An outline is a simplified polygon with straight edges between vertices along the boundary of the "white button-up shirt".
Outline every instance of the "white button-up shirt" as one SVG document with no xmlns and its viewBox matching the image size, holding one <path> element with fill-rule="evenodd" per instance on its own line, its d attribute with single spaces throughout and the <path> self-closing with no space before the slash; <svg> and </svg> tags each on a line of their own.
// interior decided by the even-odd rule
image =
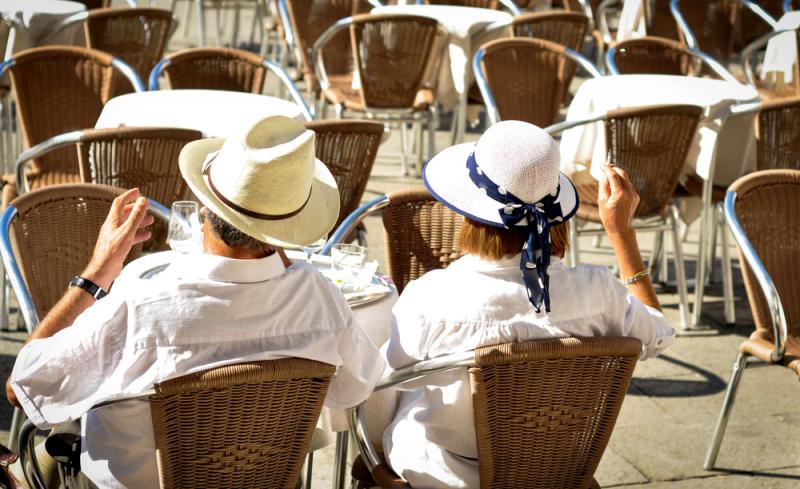
<svg viewBox="0 0 800 489">
<path fill-rule="evenodd" d="M 529 302 L 519 266 L 520 255 L 494 262 L 467 255 L 454 262 L 446 269 L 429 272 L 419 279 L 408 284 L 393 310 L 395 321 L 386 352 L 389 365 L 396 369 L 416 361 L 501 343 L 567 336 L 629 336 L 639 338 L 643 344 L 642 359 L 655 356 L 673 343 L 675 332 L 665 321 L 660 312 L 642 304 L 604 267 L 586 265 L 570 268 L 553 256 L 549 270 L 550 279 L 551 313 L 537 313 Z M 466 368 L 432 375 L 403 387 L 412 391 L 404 393 L 394 420 L 384 433 L 384 445 L 390 465 L 416 488 L 475 488 L 479 485 L 470 383 Z"/>
<path fill-rule="evenodd" d="M 286 268 L 277 254 L 256 260 L 235 260 L 207 254 L 183 255 L 152 280 L 119 279 L 110 294 L 80 315 L 73 325 L 48 338 L 32 341 L 20 351 L 12 375 L 12 386 L 30 420 L 42 428 L 81 418 L 93 405 L 116 396 L 137 394 L 166 379 L 224 364 L 298 356 L 338 366 L 324 404 L 335 409 L 353 406 L 366 399 L 383 371 L 384 361 L 356 320 L 340 291 L 311 266 L 300 262 Z M 81 469 L 99 487 L 159 488 L 157 464 L 148 401 L 121 402 L 84 415 Z"/>
</svg>

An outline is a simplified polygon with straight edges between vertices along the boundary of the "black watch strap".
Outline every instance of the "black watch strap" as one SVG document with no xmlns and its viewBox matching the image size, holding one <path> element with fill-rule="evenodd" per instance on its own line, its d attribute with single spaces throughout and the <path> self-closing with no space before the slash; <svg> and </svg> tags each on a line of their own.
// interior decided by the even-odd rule
<svg viewBox="0 0 800 489">
<path fill-rule="evenodd" d="M 88 293 L 97 300 L 101 299 L 107 295 L 107 292 L 98 285 L 90 280 L 79 276 L 75 276 L 69 283 L 69 287 L 78 287 L 82 289 Z"/>
</svg>

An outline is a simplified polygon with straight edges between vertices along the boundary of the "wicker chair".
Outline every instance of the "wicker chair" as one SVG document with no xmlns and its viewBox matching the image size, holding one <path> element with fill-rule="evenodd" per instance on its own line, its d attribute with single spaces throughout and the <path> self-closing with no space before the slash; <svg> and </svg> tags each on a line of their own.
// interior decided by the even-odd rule
<svg viewBox="0 0 800 489">
<path fill-rule="evenodd" d="M 685 328 L 690 327 L 687 288 L 680 240 L 678 234 L 678 217 L 677 208 L 671 204 L 685 160 L 703 111 L 702 107 L 685 105 L 664 105 L 613 110 L 607 113 L 601 120 L 605 120 L 606 144 L 609 160 L 627 172 L 634 187 L 641 199 L 634 215 L 634 225 L 636 230 L 663 233 L 669 230 L 672 235 L 682 323 Z M 596 224 L 601 223 L 599 208 L 597 204 L 598 183 L 576 184 L 581 203 L 576 218 Z M 571 260 L 574 265 L 579 262 L 579 235 L 601 235 L 605 232 L 602 226 L 587 226 L 580 229 L 574 221 L 570 226 Z M 599 118 L 592 118 L 586 121 L 569 122 L 572 126 L 595 121 Z M 556 132 L 551 127 L 548 132 Z"/>
<path fill-rule="evenodd" d="M 584 13 L 563 11 L 544 11 L 546 12 L 527 13 L 514 17 L 511 24 L 513 35 L 517 37 L 528 37 L 542 39 L 563 45 L 577 52 L 581 51 L 589 24 L 589 20 Z"/>
<path fill-rule="evenodd" d="M 425 188 L 420 187 L 396 191 L 379 197 L 365 204 L 350 214 L 329 239 L 321 253 L 327 255 L 334 244 L 341 242 L 355 230 L 357 225 L 368 215 L 383 209 L 384 240 L 386 248 L 387 269 L 400 294 L 407 283 L 420 277 L 430 270 L 445 268 L 462 255 L 457 246 L 457 237 L 463 221 L 462 217 L 435 200 Z"/>
<path fill-rule="evenodd" d="M 747 293 L 756 326 L 755 332 L 740 345 L 718 420 L 703 467 L 713 470 L 739 383 L 747 366 L 753 361 L 785 366 L 800 378 L 800 293 L 797 264 L 800 260 L 800 170 L 767 170 L 745 176 L 732 184 L 725 199 L 725 216 L 737 243 Z"/>
<path fill-rule="evenodd" d="M 660 74 L 684 76 L 699 76 L 708 72 L 724 80 L 739 84 L 737 79 L 725 68 L 718 62 L 708 55 L 699 51 L 690 50 L 680 43 L 669 39 L 650 36 L 624 40 L 613 45 L 606 53 L 606 64 L 609 74 L 613 75 L 624 74 Z"/>
<path fill-rule="evenodd" d="M 757 165 L 757 170 L 786 169 L 800 170 L 800 97 L 776 100 L 762 103 L 758 116 L 756 129 Z"/>
<path fill-rule="evenodd" d="M 569 48 L 546 40 L 527 38 L 507 38 L 492 41 L 480 47 L 473 59 L 473 70 L 490 119 L 493 124 L 501 120 L 521 120 L 543 127 L 553 124 L 558 120 L 560 110 L 578 65 L 594 77 L 602 76 L 595 66 L 586 58 Z"/>
<path fill-rule="evenodd" d="M 6 71 L 10 73 L 16 105 L 17 116 L 26 146 L 31 147 L 58 134 L 94 126 L 104 105 L 111 97 L 111 89 L 121 77 L 127 78 L 137 91 L 144 90 L 140 80 L 128 65 L 107 53 L 91 49 L 75 47 L 55 46 L 29 49 L 16 54 L 0 68 L 0 77 Z M 64 148 L 36 159 L 29 178 L 32 189 L 59 183 L 72 183 L 80 181 L 76 154 Z M 3 206 L 16 196 L 14 185 L 5 185 L 3 189 Z M 8 183 L 13 182 L 14 176 L 4 179 Z"/>
<path fill-rule="evenodd" d="M 338 227 L 348 215 L 357 209 L 361 201 L 384 134 L 384 124 L 370 121 L 347 121 L 325 120 L 306 123 L 306 127 L 316 133 L 315 147 L 316 157 L 329 168 L 338 185 L 340 197 L 340 210 L 339 217 L 334 228 Z M 357 231 L 360 244 L 365 245 L 365 229 L 362 225 Z"/>
<path fill-rule="evenodd" d="M 345 110 L 361 113 L 392 123 L 398 123 L 404 131 L 407 123 L 415 124 L 417 128 L 416 146 L 417 150 L 416 159 L 418 170 L 422 163 L 422 130 L 424 125 L 428 127 L 429 141 L 429 157 L 433 152 L 434 141 L 433 112 L 436 104 L 433 86 L 427 86 L 431 63 L 438 63 L 441 58 L 438 49 L 447 45 L 438 41 L 447 34 L 433 18 L 411 15 L 385 14 L 374 15 L 370 14 L 342 19 L 323 33 L 314 45 L 312 55 L 321 85 L 323 98 L 322 115 L 326 102 L 335 105 L 337 118 L 344 118 Z M 353 88 L 352 83 L 328 77 L 323 52 L 329 42 L 345 29 L 349 29 L 351 36 L 353 56 L 359 78 L 359 88 Z M 408 174 L 407 157 L 410 149 L 403 147 L 403 173 Z"/>
<path fill-rule="evenodd" d="M 213 368 L 160 382 L 154 386 L 154 390 L 130 399 L 149 398 L 161 489 L 216 487 L 295 489 L 300 473 L 335 367 L 327 364 L 300 358 L 242 363 Z M 27 424 L 21 437 L 21 459 L 28 460 L 35 456 L 34 443 L 35 426 Z M 30 463 L 25 476 L 32 481 L 42 478 Z M 219 419 L 227 420 L 224 428 L 220 428 Z M 44 485 L 34 484 L 37 489 L 44 489 Z"/>
<path fill-rule="evenodd" d="M 570 488 L 600 488 L 593 477 L 612 432 L 641 350 L 641 342 L 636 338 L 595 337 L 579 338 L 545 339 L 483 347 L 476 350 L 423 361 L 392 373 L 378 383 L 377 391 L 444 370 L 467 366 L 473 391 L 473 406 L 481 487 L 563 489 Z M 363 414 L 370 406 L 371 397 L 355 411 L 353 423 L 361 454 L 353 465 L 354 487 L 409 487 L 405 481 L 395 474 L 372 444 Z"/>
<path fill-rule="evenodd" d="M 681 39 L 690 49 L 699 49 L 726 65 L 729 61 L 732 51 L 735 34 L 735 27 L 739 11 L 739 3 L 728 0 L 693 0 L 681 2 L 677 0 L 670 0 L 670 9 L 677 23 Z"/>
</svg>

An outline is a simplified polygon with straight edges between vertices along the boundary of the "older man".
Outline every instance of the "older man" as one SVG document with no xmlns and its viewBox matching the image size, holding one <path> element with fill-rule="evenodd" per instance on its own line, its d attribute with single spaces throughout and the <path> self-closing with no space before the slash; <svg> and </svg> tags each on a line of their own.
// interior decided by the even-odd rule
<svg viewBox="0 0 800 489">
<path fill-rule="evenodd" d="M 186 146 L 180 156 L 180 169 L 189 186 L 208 210 L 204 226 L 204 253 L 182 255 L 153 280 L 120 280 L 107 297 L 101 298 L 122 271 L 123 261 L 133 245 L 148 239 L 147 202 L 135 188 L 117 198 L 101 231 L 91 262 L 33 334 L 19 355 L 7 387 L 9 400 L 19 404 L 37 426 L 50 426 L 83 417 L 82 472 L 99 487 L 156 488 L 159 484 L 148 402 L 134 400 L 86 413 L 92 405 L 115 396 L 141 392 L 166 379 L 218 364 L 288 357 L 303 357 L 339 366 L 328 390 L 326 405 L 338 408 L 353 406 L 367 398 L 383 370 L 383 360 L 357 322 L 340 292 L 310 265 L 289 263 L 281 249 L 288 244 L 302 245 L 316 241 L 330 230 L 338 214 L 339 199 L 336 184 L 327 168 L 314 157 L 314 133 L 285 117 L 272 117 L 258 122 L 238 138 L 198 140 Z"/>
</svg>

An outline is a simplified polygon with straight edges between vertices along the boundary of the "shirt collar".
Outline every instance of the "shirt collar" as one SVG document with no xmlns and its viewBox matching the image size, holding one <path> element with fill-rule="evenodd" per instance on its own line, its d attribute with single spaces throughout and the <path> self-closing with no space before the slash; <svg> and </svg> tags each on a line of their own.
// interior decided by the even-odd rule
<svg viewBox="0 0 800 489">
<path fill-rule="evenodd" d="M 219 282 L 240 283 L 254 283 L 266 281 L 280 276 L 285 273 L 286 268 L 279 254 L 277 252 L 263 258 L 246 260 L 229 258 L 206 253 L 182 255 L 173 262 L 170 268 L 181 277 L 188 278 L 206 279 Z"/>
<path fill-rule="evenodd" d="M 452 264 L 451 267 L 456 266 L 460 269 L 481 272 L 488 272 L 502 270 L 513 269 L 519 271 L 520 256 L 521 252 L 514 255 L 502 258 L 498 260 L 489 260 L 483 259 L 476 255 L 469 254 L 465 255 Z M 563 262 L 561 258 L 555 255 L 551 255 L 550 266 L 560 266 Z"/>
</svg>

